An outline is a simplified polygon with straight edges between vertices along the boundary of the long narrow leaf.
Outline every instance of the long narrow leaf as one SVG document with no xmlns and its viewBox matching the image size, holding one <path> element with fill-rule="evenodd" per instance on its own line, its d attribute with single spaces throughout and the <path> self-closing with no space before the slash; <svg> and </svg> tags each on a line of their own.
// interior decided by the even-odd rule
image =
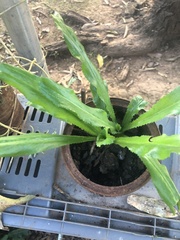
<svg viewBox="0 0 180 240">
<path fill-rule="evenodd" d="M 82 44 L 80 43 L 73 30 L 65 24 L 61 16 L 56 12 L 52 15 L 52 16 L 57 26 L 57 28 L 61 30 L 64 36 L 64 38 L 69 50 L 73 56 L 81 61 L 82 65 L 82 70 L 85 76 L 90 83 L 94 101 L 95 105 L 99 108 L 106 110 L 109 114 L 110 118 L 115 122 L 116 122 L 114 111 L 112 107 L 108 93 L 107 87 L 102 78 L 100 74 L 96 68 L 89 59 Z"/>
<path fill-rule="evenodd" d="M 36 107 L 41 110 L 45 111 L 49 113 L 54 117 L 62 119 L 68 123 L 73 124 L 79 127 L 89 133 L 95 135 L 100 131 L 100 127 L 104 127 L 114 129 L 114 124 L 108 120 L 106 112 L 101 109 L 92 108 L 82 103 L 75 94 L 72 89 L 69 89 L 62 86 L 47 78 L 41 77 L 36 76 L 22 69 L 5 64 L 0 64 L 0 79 L 7 83 L 16 88 L 25 95 L 28 100 Z"/>
<path fill-rule="evenodd" d="M 148 103 L 140 96 L 137 96 L 133 98 L 130 102 L 126 111 L 125 115 L 123 119 L 122 126 L 122 132 L 124 127 L 125 129 L 132 120 L 135 115 L 138 114 L 139 111 L 145 108 L 145 105 L 146 107 Z"/>
<path fill-rule="evenodd" d="M 148 154 L 143 157 L 139 156 L 141 157 L 141 159 L 147 168 L 150 173 L 153 183 L 155 186 L 159 194 L 162 199 L 169 207 L 174 214 L 175 212 L 175 211 L 174 207 L 179 206 L 180 202 L 180 195 L 169 174 L 166 167 L 158 162 L 158 160 L 153 158 L 150 154 Z"/>
<path fill-rule="evenodd" d="M 16 136 L 12 136 L 2 137 L 0 139 L 0 155 L 1 157 L 14 156 L 19 156 L 28 155 L 36 153 L 43 152 L 47 150 L 71 144 L 79 143 L 91 141 L 95 141 L 96 139 L 95 137 L 87 136 L 75 136 L 51 134 L 41 133 L 31 133 L 27 134 L 24 134 Z"/>
<path fill-rule="evenodd" d="M 124 130 L 135 128 L 149 123 L 155 122 L 162 119 L 168 115 L 180 114 L 180 86 L 162 98 L 155 104 L 154 104 L 150 110 L 145 113 L 141 115 L 135 120 L 128 125 Z"/>
<path fill-rule="evenodd" d="M 180 135 L 174 135 L 168 136 L 164 134 L 163 135 L 155 137 L 148 136 L 120 137 L 115 139 L 115 143 L 120 145 L 123 147 L 127 147 L 138 155 L 140 156 L 144 156 L 148 153 L 151 152 L 151 156 L 156 159 L 163 160 L 168 157 L 169 157 L 172 152 L 180 154 Z"/>
<path fill-rule="evenodd" d="M 168 172 L 165 166 L 161 165 L 158 160 L 162 160 L 170 156 L 171 152 L 180 153 L 180 135 L 175 135 L 169 136 L 164 135 L 153 138 L 149 136 L 131 137 L 123 137 L 115 139 L 115 143 L 123 147 L 128 147 L 130 151 L 134 152 L 139 156 L 146 166 L 152 178 L 152 180 L 159 194 L 164 201 L 170 208 L 173 212 L 174 211 L 173 207 L 180 204 L 180 197 L 179 193 L 170 177 Z"/>
</svg>

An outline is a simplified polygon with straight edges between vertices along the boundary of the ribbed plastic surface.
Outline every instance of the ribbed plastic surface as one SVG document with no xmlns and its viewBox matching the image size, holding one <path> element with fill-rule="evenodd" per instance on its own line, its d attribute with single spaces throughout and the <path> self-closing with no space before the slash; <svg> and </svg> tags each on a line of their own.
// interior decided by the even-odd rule
<svg viewBox="0 0 180 240">
<path fill-rule="evenodd" d="M 55 174 L 55 170 L 57 155 L 57 149 L 48 151 L 44 154 L 45 153 L 40 153 L 35 155 L 25 156 L 16 157 L 16 158 L 11 157 L 1 158 L 0 161 L 0 180 L 0 188 L 22 193 L 26 194 L 30 192 L 33 194 L 38 194 L 45 197 L 51 197 L 52 193 L 52 185 L 54 178 Z M 60 131 L 60 124 L 59 120 L 52 118 L 50 115 L 42 113 L 31 107 L 27 107 L 25 113 L 25 119 L 24 121 L 23 132 L 47 132 L 51 133 Z"/>
<path fill-rule="evenodd" d="M 145 239 L 180 239 L 180 219 L 165 219 L 152 216 L 139 212 L 134 209 L 129 207 L 126 202 L 127 196 L 119 198 L 110 198 L 94 195 L 76 184 L 73 179 L 69 176 L 62 160 L 58 155 L 58 150 L 54 149 L 34 156 L 1 159 L 0 164 L 0 193 L 7 196 L 16 197 L 25 194 L 36 194 L 40 195 L 27 204 L 8 208 L 3 214 L 2 218 L 4 226 L 11 226 L 20 228 L 31 229 L 56 233 L 102 240 Z M 61 133 L 63 129 L 64 124 L 58 120 L 31 107 L 26 110 L 26 115 L 24 123 L 23 132 L 29 132 L 36 131 L 53 133 L 54 132 Z M 178 180 L 180 173 L 180 161 L 179 156 L 173 154 L 170 159 L 164 161 L 180 191 L 180 184 Z M 180 117 L 171 117 L 164 120 L 158 123 L 165 133 L 169 134 L 176 133 L 180 133 Z M 136 192 L 148 196 L 158 196 L 150 181 L 146 186 Z M 60 187 L 59 192 L 56 190 Z"/>
<path fill-rule="evenodd" d="M 3 216 L 3 221 L 4 225 L 45 231 L 83 237 L 94 239 L 99 239 L 103 240 L 108 239 L 113 240 L 118 239 L 155 239 L 159 238 L 168 239 L 180 239 L 180 227 L 179 220 L 165 219 L 155 217 L 145 214 L 128 211 L 92 206 L 88 205 L 43 198 L 36 198 L 27 204 L 7 209 Z"/>
</svg>

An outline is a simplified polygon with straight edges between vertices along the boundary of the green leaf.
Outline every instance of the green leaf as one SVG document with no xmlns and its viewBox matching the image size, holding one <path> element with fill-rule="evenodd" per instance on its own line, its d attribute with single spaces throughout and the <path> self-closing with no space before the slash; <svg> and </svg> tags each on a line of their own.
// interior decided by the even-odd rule
<svg viewBox="0 0 180 240">
<path fill-rule="evenodd" d="M 148 103 L 140 96 L 137 96 L 133 98 L 130 102 L 126 111 L 125 115 L 123 119 L 122 126 L 122 132 L 124 127 L 125 129 L 132 120 L 135 115 L 139 113 L 139 111 L 145 108 L 145 105 L 146 107 Z"/>
<path fill-rule="evenodd" d="M 138 136 L 130 137 L 124 136 L 126 137 L 120 137 L 115 139 L 115 143 L 120 145 L 123 147 L 127 147 L 138 155 L 140 156 L 144 156 L 149 152 L 151 152 L 151 156 L 156 159 L 163 160 L 168 157 L 169 157 L 172 152 L 180 154 L 180 135 L 174 135 L 168 136 L 164 134 L 163 135 L 154 137 L 148 136 Z"/>
<path fill-rule="evenodd" d="M 30 234 L 29 230 L 23 229 L 15 229 L 11 231 L 7 233 L 8 232 L 4 232 L 7 234 L 5 236 L 0 239 L 2 240 L 24 240 L 28 238 L 26 238 L 29 234 L 30 236 Z"/>
<path fill-rule="evenodd" d="M 159 194 L 162 199 L 169 207 L 174 214 L 175 212 L 175 211 L 174 207 L 179 206 L 180 202 L 180 195 L 169 174 L 166 167 L 164 165 L 160 164 L 158 160 L 153 158 L 151 155 L 151 153 L 150 153 L 148 154 L 147 154 L 143 157 L 140 156 L 141 159 L 147 168 L 150 173 L 153 183 L 157 190 Z"/>
<path fill-rule="evenodd" d="M 86 105 L 81 102 L 73 91 L 72 89 L 66 88 L 56 83 L 52 80 L 44 77 L 39 77 L 19 68 L 15 67 L 5 64 L 0 64 L 0 79 L 14 87 L 24 94 L 29 101 L 32 102 L 32 105 L 41 110 L 49 113 L 53 116 L 60 119 L 65 121 L 70 124 L 74 124 L 92 135 L 96 135 L 101 129 L 99 128 L 104 127 L 111 128 L 112 130 L 115 128 L 115 124 L 114 124 L 108 120 L 107 113 L 101 109 L 93 108 Z"/>
<path fill-rule="evenodd" d="M 168 115 L 173 115 L 180 114 L 180 86 L 162 98 L 155 104 L 154 104 L 150 110 L 141 115 L 135 120 L 123 129 L 126 130 L 134 128 L 150 123 L 155 122 L 162 119 Z"/>
<path fill-rule="evenodd" d="M 104 109 L 109 115 L 111 119 L 116 123 L 116 119 L 113 108 L 111 104 L 110 99 L 108 93 L 107 87 L 102 78 L 99 72 L 93 64 L 89 59 L 82 44 L 79 41 L 73 30 L 65 24 L 62 18 L 59 14 L 59 13 L 55 12 L 52 16 L 57 26 L 57 28 L 61 30 L 64 36 L 64 38 L 69 50 L 73 56 L 81 61 L 82 65 L 82 70 L 85 76 L 90 83 L 90 87 L 93 95 L 93 99 L 95 104 L 98 108 Z"/>
<path fill-rule="evenodd" d="M 161 165 L 158 160 L 162 160 L 170 156 L 171 152 L 180 153 L 180 135 L 174 135 L 170 136 L 164 135 L 153 137 L 148 136 L 132 137 L 122 137 L 115 139 L 115 144 L 118 144 L 122 147 L 128 147 L 128 149 L 138 155 L 144 163 L 150 173 L 153 182 L 159 194 L 164 201 L 170 208 L 173 212 L 173 207 L 180 204 L 180 197 L 179 193 L 170 177 L 168 172 L 165 166 Z"/>
<path fill-rule="evenodd" d="M 108 129 L 103 129 L 99 135 L 98 136 L 96 141 L 96 145 L 99 147 L 103 145 L 109 145 L 114 143 L 115 137 L 111 135 L 108 133 Z"/>
<path fill-rule="evenodd" d="M 2 137 L 0 139 L 0 155 L 1 157 L 12 156 L 20 156 L 33 154 L 46 151 L 47 150 L 60 147 L 66 145 L 85 142 L 91 141 L 95 141 L 96 139 L 95 137 L 89 136 L 75 136 L 50 134 L 42 133 L 30 133 L 28 134 L 24 134 L 16 136 L 12 136 Z"/>
</svg>

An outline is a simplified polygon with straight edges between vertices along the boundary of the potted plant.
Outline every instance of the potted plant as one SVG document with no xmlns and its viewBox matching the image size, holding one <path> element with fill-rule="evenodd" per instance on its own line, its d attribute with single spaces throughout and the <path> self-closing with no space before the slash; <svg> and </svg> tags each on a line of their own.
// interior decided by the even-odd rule
<svg viewBox="0 0 180 240">
<path fill-rule="evenodd" d="M 72 29 L 65 24 L 59 14 L 55 12 L 53 17 L 58 28 L 62 31 L 66 43 L 72 55 L 81 61 L 82 65 L 82 71 L 89 82 L 93 100 L 95 107 L 89 106 L 80 101 L 72 89 L 66 88 L 47 78 L 36 76 L 25 70 L 5 64 L 0 64 L 0 79 L 6 83 L 16 88 L 25 95 L 34 107 L 47 112 L 53 116 L 62 120 L 69 124 L 77 127 L 83 131 L 83 135 L 63 135 L 43 133 L 32 133 L 26 134 L 22 133 L 17 136 L 0 137 L 0 156 L 18 156 L 27 155 L 67 145 L 76 144 L 87 142 L 95 142 L 95 145 L 99 148 L 103 146 L 109 146 L 113 144 L 122 148 L 127 148 L 138 156 L 146 167 L 150 174 L 153 182 L 161 198 L 169 207 L 174 214 L 176 206 L 180 210 L 180 195 L 168 173 L 167 169 L 158 161 L 165 159 L 173 152 L 180 153 L 180 136 L 176 135 L 168 136 L 164 135 L 154 136 L 150 131 L 150 135 L 140 135 L 132 134 L 131 130 L 144 126 L 157 121 L 168 115 L 180 113 L 180 86 L 158 101 L 149 111 L 139 114 L 139 112 L 143 110 L 147 104 L 141 97 L 136 97 L 132 99 L 128 106 L 123 118 L 119 122 L 111 102 L 106 84 L 97 70 L 88 57 L 82 45 L 81 45 Z"/>
</svg>

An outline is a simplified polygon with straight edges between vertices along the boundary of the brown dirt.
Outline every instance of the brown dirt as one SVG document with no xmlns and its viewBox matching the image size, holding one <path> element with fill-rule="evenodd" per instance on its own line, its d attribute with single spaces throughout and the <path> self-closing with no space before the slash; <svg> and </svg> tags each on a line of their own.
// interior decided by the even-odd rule
<svg viewBox="0 0 180 240">
<path fill-rule="evenodd" d="M 104 60 L 104 64 L 100 71 L 104 79 L 107 81 L 111 98 L 112 97 L 119 97 L 129 99 L 136 95 L 141 95 L 151 104 L 155 103 L 161 97 L 179 85 L 180 72 L 179 69 L 180 57 L 179 41 L 174 41 L 160 48 L 155 52 L 147 54 L 144 56 L 124 57 L 113 59 L 103 55 Z M 94 21 L 96 21 L 100 24 L 113 24 L 118 22 L 121 24 L 120 18 L 126 18 L 126 21 L 130 20 L 139 22 L 140 16 L 131 14 L 126 16 L 125 11 L 131 10 L 126 8 L 123 2 L 118 0 L 95 0 L 91 1 L 85 0 L 67 0 L 60 4 L 58 1 L 53 1 L 53 4 L 49 3 L 56 10 L 63 12 L 70 10 L 72 10 Z M 54 54 L 52 57 L 47 59 L 50 73 L 51 76 L 54 80 L 64 84 L 68 84 L 68 80 L 72 79 L 74 73 L 79 81 L 76 82 L 76 87 L 77 91 L 84 85 L 88 91 L 87 84 L 84 79 L 80 70 L 79 63 L 74 59 L 67 56 L 62 56 Z M 47 6 L 42 4 L 42 1 L 31 1 L 30 5 L 32 10 L 34 20 L 39 36 L 42 36 L 42 30 L 49 26 L 49 32 L 40 39 L 41 42 L 44 47 L 50 43 L 57 42 L 61 37 L 60 32 L 55 28 L 51 18 L 47 12 L 50 11 Z M 98 66 L 97 59 L 98 49 L 91 48 L 91 52 L 87 51 L 93 62 Z M 146 3 L 144 10 L 141 14 L 147 14 L 150 1 L 140 1 Z M 41 26 L 37 21 L 37 17 L 41 20 Z M 46 14 L 44 15 L 34 9 L 41 11 Z M 132 0 L 131 3 L 136 2 L 135 0 Z M 104 3 L 110 3 L 108 5 Z"/>
<path fill-rule="evenodd" d="M 119 97 L 129 99 L 136 95 L 141 95 L 152 104 L 156 102 L 161 97 L 179 85 L 180 71 L 179 72 L 180 54 L 179 41 L 173 41 L 164 46 L 162 46 L 154 52 L 142 56 L 124 57 L 113 59 L 100 53 L 104 59 L 104 64 L 100 71 L 103 77 L 108 83 L 110 95 L 112 97 Z M 147 14 L 150 9 L 151 3 L 153 1 L 143 1 L 143 7 L 139 13 L 125 14 L 132 9 L 129 7 L 127 8 L 123 2 L 118 0 L 69 0 L 59 1 L 55 0 L 51 1 L 47 0 L 44 1 L 40 0 L 30 0 L 29 4 L 32 14 L 33 19 L 42 47 L 55 43 L 62 39 L 61 34 L 55 27 L 50 15 L 53 9 L 62 12 L 67 12 L 68 10 L 72 10 L 99 24 L 106 24 L 110 25 L 115 23 L 122 24 L 122 18 L 128 22 L 133 21 L 140 21 L 143 14 Z M 81 72 L 79 63 L 68 55 L 55 52 L 50 57 L 46 57 L 51 78 L 60 83 L 67 85 L 70 80 L 77 79 L 74 85 L 78 93 L 83 86 L 88 90 L 88 86 Z M 93 62 L 98 66 L 96 56 L 102 51 L 92 47 L 88 53 Z M 9 47 L 13 48 L 9 40 L 7 41 Z M 127 3 L 135 3 L 137 0 L 132 0 Z M 1 50 L 1 56 L 4 55 Z M 7 51 L 5 54 L 8 57 Z"/>
<path fill-rule="evenodd" d="M 179 69 L 180 59 L 180 54 L 179 41 L 174 41 L 162 46 L 154 52 L 140 56 L 126 57 L 123 56 L 119 58 L 114 59 L 104 55 L 101 51 L 101 49 L 93 48 L 88 53 L 93 62 L 98 66 L 98 63 L 96 59 L 98 53 L 100 53 L 104 59 L 104 64 L 100 71 L 107 82 L 109 87 L 110 96 L 130 99 L 136 95 L 140 95 L 146 99 L 151 105 L 168 92 L 179 85 L 180 73 Z M 69 10 L 72 10 L 90 19 L 91 21 L 96 22 L 100 25 L 105 24 L 109 25 L 116 24 L 123 24 L 124 18 L 126 22 L 136 21 L 139 22 L 143 14 L 148 14 L 152 0 L 139 1 L 143 3 L 141 10 L 135 12 L 132 6 L 138 1 L 135 0 L 128 1 L 114 0 L 66 0 L 62 1 L 56 0 L 29 0 L 29 6 L 32 13 L 33 20 L 42 46 L 44 48 L 48 45 L 57 42 L 62 39 L 60 32 L 55 27 L 50 14 L 52 10 L 56 10 L 60 12 L 65 12 Z M 67 85 L 70 80 L 77 79 L 74 87 L 77 92 L 78 93 L 82 87 L 86 88 L 88 95 L 88 86 L 81 72 L 79 63 L 68 55 L 58 54 L 55 51 L 47 60 L 49 70 L 51 78 L 60 83 Z M 14 51 L 11 41 L 5 32 L 5 31 L 2 21 L 0 21 L 1 36 L 4 40 L 9 48 Z M 0 45 L 0 56 L 1 60 L 5 61 L 10 57 L 6 50 Z M 108 33 L 108 42 L 114 37 L 112 33 Z M 126 34 L 125 34 L 127 24 L 124 24 L 124 38 Z M 53 239 L 54 236 L 45 238 L 43 235 L 42 239 Z M 72 237 L 67 237 L 64 239 L 76 239 Z M 125 2 L 131 4 L 126 6 Z M 129 31 L 127 34 L 131 34 Z"/>
</svg>

